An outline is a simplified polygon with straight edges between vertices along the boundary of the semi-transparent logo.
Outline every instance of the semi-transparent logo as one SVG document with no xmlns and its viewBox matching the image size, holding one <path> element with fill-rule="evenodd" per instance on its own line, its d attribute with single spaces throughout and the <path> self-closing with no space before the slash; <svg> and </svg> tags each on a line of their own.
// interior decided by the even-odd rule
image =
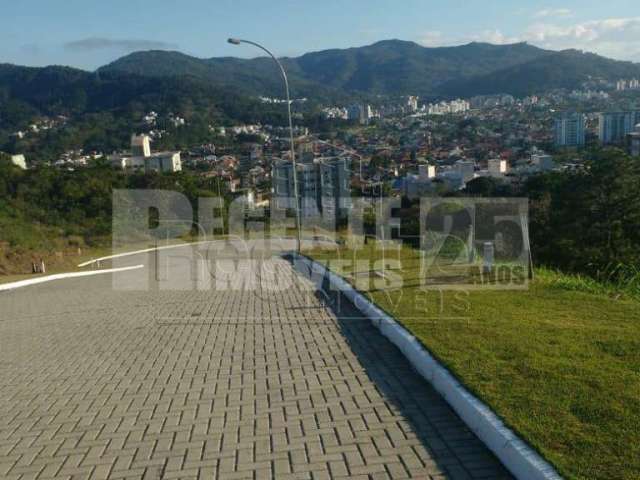
<svg viewBox="0 0 640 480">
<path fill-rule="evenodd" d="M 418 201 L 404 203 L 398 198 L 346 198 L 328 208 L 319 201 L 296 202 L 294 198 L 284 198 L 259 206 L 243 195 L 232 201 L 217 197 L 205 197 L 193 202 L 177 192 L 156 190 L 116 190 L 113 199 L 113 251 L 112 266 L 116 268 L 142 264 L 144 268 L 113 275 L 113 288 L 120 290 L 249 292 L 260 297 L 294 288 L 314 295 L 321 291 L 328 301 L 345 288 L 353 288 L 389 310 L 404 308 L 410 301 L 415 311 L 417 303 L 442 303 L 446 291 L 464 310 L 470 292 L 477 290 L 521 290 L 527 288 L 531 270 L 527 200 L 519 198 L 424 197 Z M 327 270 L 335 273 L 343 282 L 330 282 Z M 296 227 L 296 208 L 300 209 L 300 232 Z M 314 262 L 325 268 L 313 268 Z"/>
</svg>

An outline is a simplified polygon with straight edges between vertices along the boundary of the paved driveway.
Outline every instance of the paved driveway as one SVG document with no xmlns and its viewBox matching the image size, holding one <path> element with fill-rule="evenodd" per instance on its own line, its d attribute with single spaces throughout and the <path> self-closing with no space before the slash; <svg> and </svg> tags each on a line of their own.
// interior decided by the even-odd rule
<svg viewBox="0 0 640 480">
<path fill-rule="evenodd" d="M 272 259 L 263 264 L 268 270 L 252 289 L 230 283 L 227 289 L 158 291 L 152 254 L 128 258 L 131 263 L 144 263 L 150 289 L 143 291 L 118 291 L 112 285 L 134 285 L 139 271 L 66 280 L 0 293 L 0 478 L 84 478 L 209 479 L 310 478 L 509 478 L 501 466 L 440 398 L 410 367 L 399 352 L 347 304 L 328 306 L 305 279 L 298 277 L 284 259 Z M 272 287 L 287 278 L 291 280 L 286 289 Z"/>
</svg>

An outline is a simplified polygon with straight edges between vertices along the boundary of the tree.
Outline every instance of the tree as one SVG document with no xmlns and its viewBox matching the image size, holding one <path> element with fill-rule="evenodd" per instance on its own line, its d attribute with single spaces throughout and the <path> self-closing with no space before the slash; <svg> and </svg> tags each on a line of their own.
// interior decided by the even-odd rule
<svg viewBox="0 0 640 480">
<path fill-rule="evenodd" d="M 469 194 L 469 195 L 485 197 L 497 196 L 505 191 L 500 180 L 490 177 L 479 177 L 472 180 L 466 184 L 465 193 Z"/>
<path fill-rule="evenodd" d="M 565 269 L 584 272 L 597 276 L 620 265 L 638 265 L 640 261 L 640 197 L 640 163 L 620 150 L 608 149 L 593 152 L 587 159 L 584 168 L 576 173 L 553 173 L 533 178 L 526 183 L 523 193 L 530 198 L 530 213 L 533 250 L 537 260 Z"/>
</svg>

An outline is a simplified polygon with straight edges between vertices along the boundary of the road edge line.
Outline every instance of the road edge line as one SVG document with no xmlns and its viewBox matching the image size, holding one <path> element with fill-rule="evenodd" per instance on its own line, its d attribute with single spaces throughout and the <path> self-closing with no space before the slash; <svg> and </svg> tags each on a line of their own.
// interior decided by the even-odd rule
<svg viewBox="0 0 640 480">
<path fill-rule="evenodd" d="M 62 279 L 88 276 L 101 274 L 122 272 L 137 269 L 144 268 L 144 265 L 140 264 L 140 265 L 109 269 L 87 271 L 81 272 L 72 272 L 56 274 L 13 282 L 2 284 L 0 284 L 0 291 L 7 291 L 34 285 Z"/>
<path fill-rule="evenodd" d="M 209 240 L 205 241 L 195 242 L 178 243 L 169 245 L 165 245 L 138 250 L 125 252 L 106 256 L 89 260 L 77 265 L 77 267 L 82 268 L 97 263 L 117 258 L 119 258 L 162 250 L 178 248 L 182 248 L 190 246 L 199 245 L 212 242 L 218 240 Z"/>
</svg>

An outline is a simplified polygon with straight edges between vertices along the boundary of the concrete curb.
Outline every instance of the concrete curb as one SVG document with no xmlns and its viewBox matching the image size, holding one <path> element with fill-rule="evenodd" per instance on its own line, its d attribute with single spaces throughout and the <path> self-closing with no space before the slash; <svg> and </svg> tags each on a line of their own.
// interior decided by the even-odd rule
<svg viewBox="0 0 640 480">
<path fill-rule="evenodd" d="M 0 284 L 0 291 L 6 291 L 33 285 L 62 279 L 88 276 L 101 274 L 122 272 L 137 269 L 143 268 L 145 265 L 137 265 L 128 267 L 80 272 L 73 272 L 56 274 L 19 281 L 4 284 Z"/>
<path fill-rule="evenodd" d="M 516 478 L 523 480 L 561 480 L 562 478 L 553 467 L 503 423 L 497 415 L 485 404 L 470 392 L 437 360 L 430 354 L 414 336 L 387 314 L 377 307 L 345 280 L 332 272 L 322 265 L 304 256 L 296 256 L 293 264 L 299 268 L 302 263 L 308 269 L 307 273 L 313 278 L 323 278 L 328 280 L 332 288 L 342 292 L 372 323 L 381 333 L 397 346 L 419 374 L 423 377 L 434 387 L 465 423 L 497 457 Z"/>
</svg>

